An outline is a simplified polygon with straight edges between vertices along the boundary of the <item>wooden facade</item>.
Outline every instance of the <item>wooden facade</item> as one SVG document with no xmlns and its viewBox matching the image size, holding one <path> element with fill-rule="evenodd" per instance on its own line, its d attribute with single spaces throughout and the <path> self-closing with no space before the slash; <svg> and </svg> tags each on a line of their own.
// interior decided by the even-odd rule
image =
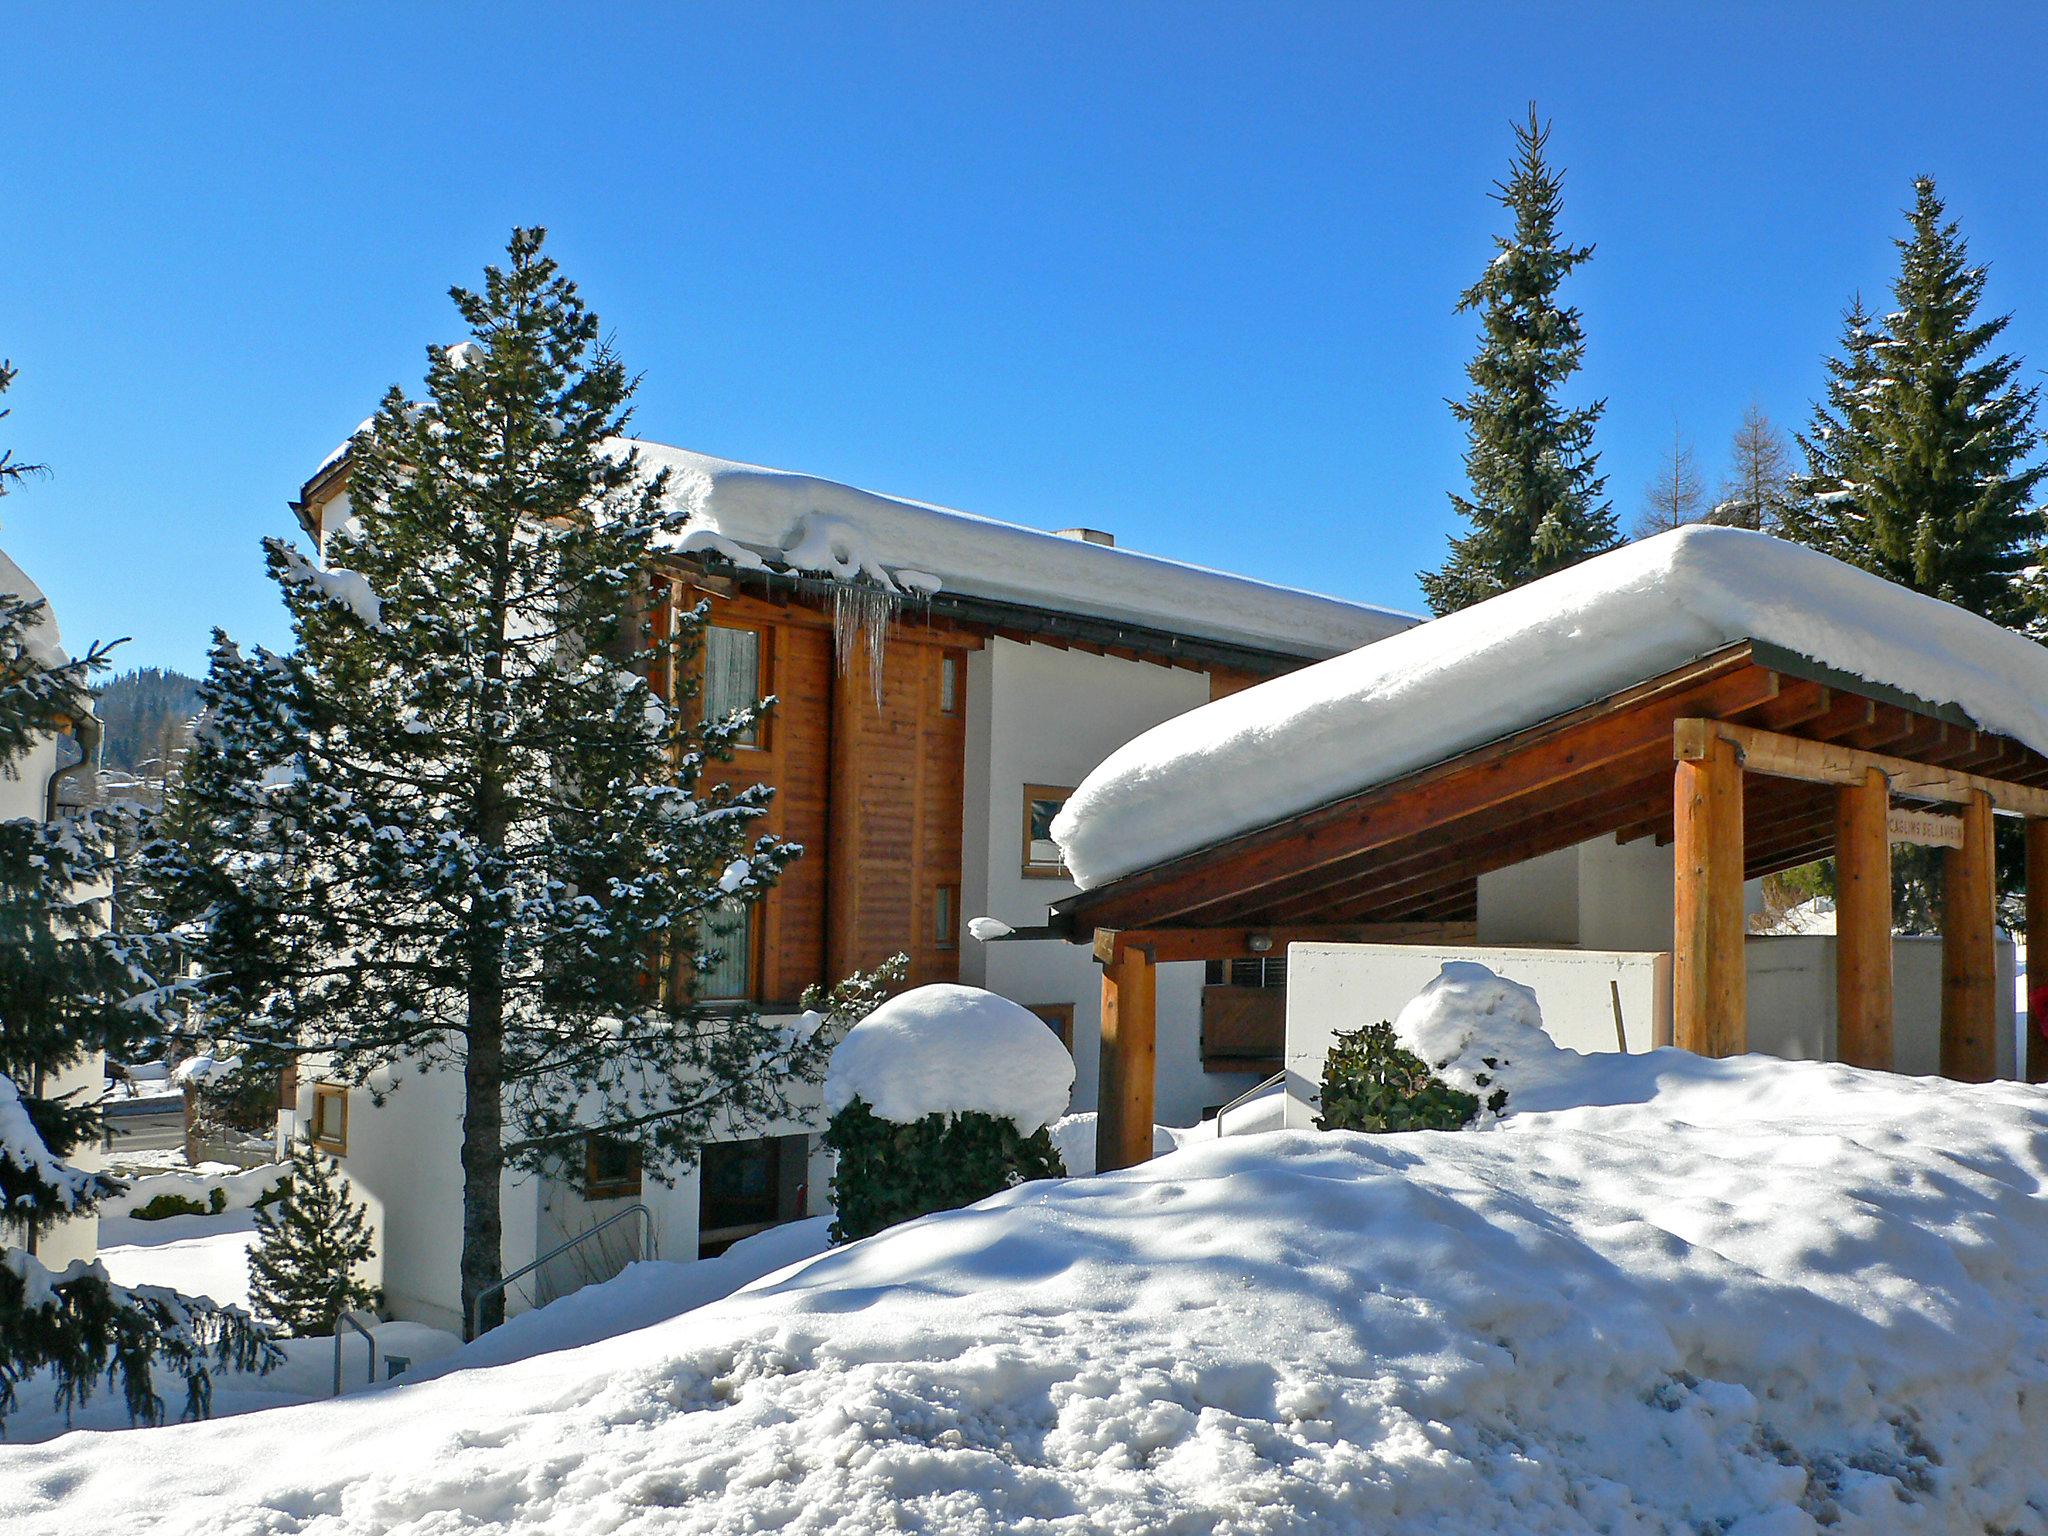
<svg viewBox="0 0 2048 1536">
<path fill-rule="evenodd" d="M 1943 1072 L 1969 1080 L 1991 1076 L 1995 1062 L 1993 811 L 2027 818 L 2030 864 L 2048 869 L 2048 756 L 1972 725 L 1955 710 L 1831 672 L 1770 648 L 1744 642 L 1444 762 L 1115 880 L 1056 905 L 1053 927 L 1078 942 L 1092 937 L 1105 966 L 1105 1006 L 1144 979 L 1127 954 L 1205 958 L 1239 952 L 1281 953 L 1294 938 L 1341 935 L 1347 925 L 1432 924 L 1474 916 L 1477 877 L 1602 836 L 1657 839 L 1674 847 L 1673 1012 L 1677 1044 L 1711 1055 L 1746 1049 L 1743 882 L 1838 853 L 1853 878 L 1838 953 L 1844 1055 L 1864 1066 L 1889 1067 L 1892 1020 L 1889 854 L 1881 845 L 1890 803 L 1960 808 L 1964 835 L 1947 857 L 1942 1038 Z M 1118 1114 L 1149 1117 L 1150 1097 L 1134 1052 L 1129 1064 L 1109 1060 L 1134 1031 L 1104 1034 L 1104 1093 L 1098 1156 L 1105 1169 L 1150 1155 Z M 2028 881 L 2029 937 L 2048 932 L 2048 880 Z M 2025 1056 L 2028 1077 L 2048 1076 L 2048 1042 L 2036 1034 Z"/>
</svg>

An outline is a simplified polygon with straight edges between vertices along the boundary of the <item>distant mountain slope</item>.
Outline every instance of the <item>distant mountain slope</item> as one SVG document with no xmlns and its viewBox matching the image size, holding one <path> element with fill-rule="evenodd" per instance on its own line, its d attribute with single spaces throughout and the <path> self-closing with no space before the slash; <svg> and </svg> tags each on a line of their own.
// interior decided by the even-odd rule
<svg viewBox="0 0 2048 1536">
<path fill-rule="evenodd" d="M 152 666 L 118 674 L 99 691 L 96 711 L 104 727 L 103 762 L 105 767 L 140 775 L 148 765 L 184 744 L 191 720 L 199 709 L 198 680 L 178 672 Z"/>
</svg>

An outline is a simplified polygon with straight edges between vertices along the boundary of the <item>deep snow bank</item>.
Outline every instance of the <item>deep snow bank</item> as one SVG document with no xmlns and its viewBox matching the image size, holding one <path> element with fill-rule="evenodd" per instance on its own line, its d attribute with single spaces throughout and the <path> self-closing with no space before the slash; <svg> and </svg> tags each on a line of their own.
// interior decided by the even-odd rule
<svg viewBox="0 0 2048 1536">
<path fill-rule="evenodd" d="M 2040 1091 L 2017 1085 L 1970 1087 L 1758 1058 L 1713 1063 L 1679 1053 L 1583 1058 L 1562 1051 L 1511 1068 L 1509 1114 L 1489 1130 L 1380 1137 L 1294 1132 L 1204 1140 L 1135 1171 L 1023 1187 L 826 1254 L 718 1304 L 600 1344 L 340 1402 L 137 1435 L 87 1436 L 0 1452 L 0 1517 L 13 1530 L 322 1531 L 1048 1531 L 1695 1532 L 2043 1532 L 2048 1501 L 2048 1138 Z"/>
</svg>

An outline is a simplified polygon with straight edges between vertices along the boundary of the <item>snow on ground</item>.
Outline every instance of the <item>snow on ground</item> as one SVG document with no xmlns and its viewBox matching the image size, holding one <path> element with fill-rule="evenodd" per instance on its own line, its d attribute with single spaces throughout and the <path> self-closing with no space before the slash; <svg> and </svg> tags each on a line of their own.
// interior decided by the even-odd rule
<svg viewBox="0 0 2048 1536">
<path fill-rule="evenodd" d="M 713 1305 L 585 1346 L 252 1418 L 0 1450 L 0 1518 L 10 1532 L 149 1529 L 177 1532 L 729 1531 L 1578 1533 L 2048 1532 L 2048 1122 L 2041 1090 L 2015 1084 L 1968 1086 L 1755 1057 L 1715 1062 L 1672 1051 L 1584 1058 L 1523 1035 L 1514 993 L 1456 974 L 1403 1027 L 1459 1070 L 1507 1052 L 1508 1112 L 1487 1129 L 1380 1137 L 1299 1131 L 1199 1139 L 1137 1170 L 1024 1186 L 805 1261 Z"/>
<path fill-rule="evenodd" d="M 1960 708 L 1979 725 L 2048 752 L 2048 653 L 2027 637 L 1799 546 L 1740 529 L 1694 526 L 1645 539 L 1458 612 L 1208 704 L 1156 726 L 1120 748 L 1084 779 L 1052 825 L 1067 868 L 1084 888 L 1418 770 L 1744 639 L 1770 642 L 1830 668 Z"/>
<path fill-rule="evenodd" d="M 188 1296 L 205 1296 L 223 1305 L 248 1306 L 247 1255 L 255 1239 L 254 1210 L 244 1208 L 215 1215 L 172 1216 L 159 1220 L 143 1220 L 128 1216 L 101 1216 L 99 1227 L 99 1259 L 115 1282 L 127 1286 L 166 1285 Z"/>
<path fill-rule="evenodd" d="M 853 1027 L 834 1050 L 824 1088 L 824 1106 L 835 1115 L 858 1097 L 881 1119 L 910 1124 L 931 1113 L 977 1112 L 1010 1119 L 1027 1136 L 1061 1116 L 1068 1106 L 1075 1070 L 1072 1054 L 1038 1016 L 1009 999 L 973 986 L 944 983 L 915 987 L 887 1000 Z"/>
</svg>

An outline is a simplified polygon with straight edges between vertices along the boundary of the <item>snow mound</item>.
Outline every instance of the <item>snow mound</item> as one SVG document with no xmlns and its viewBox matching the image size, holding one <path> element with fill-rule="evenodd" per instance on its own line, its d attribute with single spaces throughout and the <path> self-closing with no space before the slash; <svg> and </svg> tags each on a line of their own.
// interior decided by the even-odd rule
<svg viewBox="0 0 2048 1536">
<path fill-rule="evenodd" d="M 1530 1081 L 1558 1075 L 1566 1058 L 1584 1059 L 1556 1045 L 1543 1026 L 1535 992 L 1473 961 L 1451 961 L 1401 1012 L 1392 1024 L 1396 1038 L 1452 1087 L 1487 1100 L 1495 1091 L 1508 1090 L 1508 1108 L 1516 1107 L 1514 1089 Z"/>
<path fill-rule="evenodd" d="M 834 1115 L 859 1097 L 882 1119 L 908 1124 L 933 1113 L 979 1112 L 1010 1119 L 1025 1136 L 1051 1123 L 1067 1109 L 1074 1077 L 1073 1058 L 1045 1022 L 1015 1002 L 972 986 L 933 983 L 892 997 L 852 1028 L 833 1053 L 825 1085 L 825 1110 Z"/>
<path fill-rule="evenodd" d="M 1219 700 L 1156 726 L 1120 748 L 1084 779 L 1052 825 L 1067 868 L 1084 889 L 1402 776 L 1744 640 L 1773 644 L 1831 669 L 1960 709 L 1979 726 L 2048 752 L 2048 649 L 1959 608 L 1914 593 L 1811 550 L 1742 529 L 1694 526 L 1632 544 L 1482 603 Z"/>
<path fill-rule="evenodd" d="M 11 1533 L 143 1529 L 200 1533 L 678 1532 L 1317 1532 L 1722 1533 L 2039 1533 L 2048 1495 L 2048 1119 L 2041 1090 L 2015 1084 L 1970 1086 L 1753 1057 L 1719 1062 L 1666 1051 L 1600 1061 L 1560 1052 L 1553 1112 L 1513 1109 L 1489 1130 L 1378 1136 L 1293 1131 L 1207 1140 L 1118 1175 L 1033 1183 L 839 1248 L 704 1309 L 583 1349 L 227 1422 L 0 1449 L 0 1520 Z"/>
</svg>

